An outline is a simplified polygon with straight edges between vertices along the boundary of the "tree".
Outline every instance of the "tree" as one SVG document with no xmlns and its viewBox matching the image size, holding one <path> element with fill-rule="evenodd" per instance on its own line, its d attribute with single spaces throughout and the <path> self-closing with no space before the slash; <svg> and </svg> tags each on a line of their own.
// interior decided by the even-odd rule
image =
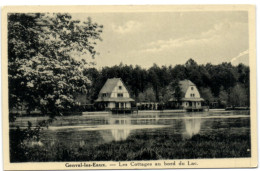
<svg viewBox="0 0 260 171">
<path fill-rule="evenodd" d="M 145 93 L 139 93 L 137 100 L 140 102 L 145 102 L 146 100 Z"/>
<path fill-rule="evenodd" d="M 172 69 L 171 70 L 171 77 L 172 79 L 176 79 L 180 80 L 187 79 L 187 70 L 185 66 L 183 65 L 177 65 Z"/>
<path fill-rule="evenodd" d="M 179 81 L 178 79 L 174 80 L 170 85 L 170 89 L 173 93 L 173 97 L 177 100 L 178 104 L 180 102 L 184 95 L 182 91 L 180 86 Z"/>
<path fill-rule="evenodd" d="M 91 91 L 94 90 L 96 95 L 91 100 L 95 100 L 97 95 L 107 79 L 109 78 L 118 77 L 122 78 L 131 93 L 131 97 L 135 98 L 140 101 L 145 101 L 145 95 L 143 92 L 152 87 L 156 95 L 156 102 L 166 102 L 170 98 L 174 98 L 180 101 L 183 96 L 181 89 L 178 84 L 179 80 L 188 79 L 195 83 L 197 87 L 202 87 L 201 93 L 207 102 L 213 101 L 215 96 L 223 106 L 230 105 L 229 97 L 231 88 L 238 84 L 244 87 L 246 91 L 248 106 L 249 104 L 249 67 L 242 64 L 235 66 L 231 65 L 231 63 L 224 63 L 217 65 L 213 65 L 209 63 L 205 65 L 198 65 L 194 60 L 190 59 L 183 65 L 177 65 L 174 67 L 159 66 L 155 64 L 150 69 L 144 69 L 139 66 L 125 65 L 122 64 L 111 67 L 105 67 L 98 71 L 96 69 L 93 75 L 91 70 L 88 70 L 86 75 L 93 83 Z"/>
<path fill-rule="evenodd" d="M 237 81 L 237 71 L 235 67 L 230 64 L 232 63 L 221 63 L 223 64 L 215 65 L 208 65 L 206 66 L 209 73 L 210 76 L 211 74 L 211 80 L 210 85 L 212 92 L 216 98 L 219 94 L 221 86 L 222 87 L 227 91 L 231 88 L 234 87 Z"/>
<path fill-rule="evenodd" d="M 160 67 L 158 65 L 154 64 L 148 71 L 148 77 L 152 86 L 154 91 L 155 91 L 156 100 L 159 101 L 159 97 L 160 81 L 160 77 L 159 73 Z"/>
<path fill-rule="evenodd" d="M 50 112 L 52 117 L 59 114 L 63 111 L 75 106 L 73 94 L 86 92 L 90 83 L 89 79 L 83 75 L 83 69 L 90 65 L 85 59 L 77 59 L 72 56 L 76 53 L 83 55 L 87 55 L 94 58 L 97 53 L 94 48 L 97 40 L 101 40 L 100 35 L 102 31 L 102 26 L 92 22 L 90 18 L 85 21 L 73 20 L 69 14 L 63 14 L 57 13 L 53 14 L 31 13 L 12 13 L 8 15 L 8 60 L 9 94 L 9 105 L 10 109 L 19 106 L 26 105 L 29 111 L 38 108 L 44 113 Z"/>
<path fill-rule="evenodd" d="M 230 94 L 226 93 L 228 92 L 222 89 L 219 94 L 219 100 L 220 104 L 224 106 L 225 107 L 228 105 L 229 95 Z"/>
<path fill-rule="evenodd" d="M 186 60 L 185 66 L 188 67 L 197 67 L 198 65 L 196 61 L 194 61 L 191 57 L 187 62 Z"/>
<path fill-rule="evenodd" d="M 200 94 L 203 99 L 204 97 L 204 99 L 207 104 L 208 106 L 210 102 L 214 101 L 214 98 L 210 89 L 211 88 L 200 88 Z"/>
<path fill-rule="evenodd" d="M 246 89 L 241 85 L 240 84 L 236 84 L 231 90 L 230 95 L 230 104 L 233 106 L 244 106 L 248 105 Z"/>
<path fill-rule="evenodd" d="M 141 93 L 140 92 L 138 98 L 140 102 L 155 102 L 156 100 L 156 96 L 154 91 L 153 88 L 149 88 L 144 91 L 146 92 Z"/>
<path fill-rule="evenodd" d="M 87 95 L 88 101 L 92 102 L 97 99 L 99 92 L 104 84 L 104 83 L 101 78 L 102 76 L 100 72 L 95 68 L 85 68 L 83 72 L 84 76 L 85 76 L 90 79 L 91 83 L 91 87 L 88 90 Z"/>
<path fill-rule="evenodd" d="M 246 105 L 250 105 L 250 71 L 249 67 L 242 64 L 239 64 L 237 67 L 238 76 L 238 80 L 241 85 L 243 85 L 246 90 L 248 104 Z"/>
<path fill-rule="evenodd" d="M 165 87 L 167 88 L 162 88 L 160 92 L 159 98 L 159 102 L 162 103 L 166 104 L 166 103 L 170 102 L 169 101 L 172 97 L 173 92 L 169 89 L 171 88 Z"/>
</svg>

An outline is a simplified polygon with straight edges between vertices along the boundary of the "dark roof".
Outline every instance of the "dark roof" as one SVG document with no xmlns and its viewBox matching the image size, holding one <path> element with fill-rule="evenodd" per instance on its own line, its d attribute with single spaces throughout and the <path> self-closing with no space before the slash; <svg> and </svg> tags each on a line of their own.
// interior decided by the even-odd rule
<svg viewBox="0 0 260 171">
<path fill-rule="evenodd" d="M 126 97 L 119 97 L 113 98 L 109 97 L 110 95 L 107 97 L 102 97 L 101 94 L 104 93 L 108 93 L 108 94 L 112 93 L 113 89 L 115 88 L 119 81 L 121 81 L 125 87 L 127 89 L 122 80 L 120 79 L 122 78 L 110 78 L 112 79 L 107 79 L 106 83 L 104 85 L 101 90 L 100 90 L 98 99 L 94 101 L 97 102 L 129 102 L 134 101 L 134 99 Z"/>
<path fill-rule="evenodd" d="M 107 79 L 106 83 L 104 85 L 100 91 L 100 93 L 111 93 L 112 92 L 114 88 L 117 84 L 119 81 L 123 81 L 119 78 L 113 78 L 111 79 Z"/>
<path fill-rule="evenodd" d="M 195 86 L 196 88 L 196 85 L 192 82 L 190 80 L 184 79 L 186 80 L 179 81 L 179 85 L 182 92 L 183 97 L 182 97 L 181 101 L 204 101 L 204 99 L 202 98 L 184 98 L 184 96 L 186 93 L 190 85 L 191 86 Z M 168 101 L 176 101 L 178 100 L 174 97 L 173 97 Z"/>
<path fill-rule="evenodd" d="M 191 86 L 196 86 L 194 83 L 189 80 L 185 79 L 186 80 L 179 81 L 179 84 L 182 92 L 185 93 L 186 93 L 186 92 L 190 85 Z"/>
<path fill-rule="evenodd" d="M 119 97 L 115 98 L 105 97 L 100 97 L 94 102 L 129 102 L 134 101 L 134 99 L 125 97 Z"/>
</svg>

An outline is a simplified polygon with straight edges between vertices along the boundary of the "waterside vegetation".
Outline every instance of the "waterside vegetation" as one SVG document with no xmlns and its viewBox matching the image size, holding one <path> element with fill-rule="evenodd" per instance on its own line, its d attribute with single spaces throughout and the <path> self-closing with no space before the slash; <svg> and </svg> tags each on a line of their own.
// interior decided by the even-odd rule
<svg viewBox="0 0 260 171">
<path fill-rule="evenodd" d="M 243 134 L 234 134 L 232 129 L 223 131 L 215 130 L 215 131 L 202 135 L 195 135 L 191 138 L 183 139 L 182 135 L 178 135 L 170 136 L 166 134 L 152 135 L 144 132 L 137 135 L 130 136 L 124 141 L 114 141 L 107 143 L 94 146 L 83 145 L 79 146 L 77 142 L 72 142 L 68 143 L 62 142 L 58 142 L 52 145 L 45 146 L 37 145 L 31 146 L 19 145 L 23 148 L 11 148 L 11 162 L 21 162 L 25 161 L 27 162 L 32 161 L 36 162 L 57 161 L 116 161 L 139 160 L 149 160 L 172 159 L 183 159 L 228 158 L 251 157 L 250 142 L 250 132 L 246 132 Z"/>
</svg>

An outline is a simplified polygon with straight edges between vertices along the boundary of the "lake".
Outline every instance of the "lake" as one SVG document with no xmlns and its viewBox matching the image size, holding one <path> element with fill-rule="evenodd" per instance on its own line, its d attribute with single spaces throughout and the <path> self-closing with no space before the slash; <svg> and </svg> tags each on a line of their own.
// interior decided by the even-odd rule
<svg viewBox="0 0 260 171">
<path fill-rule="evenodd" d="M 29 161 L 77 161 L 100 160 L 135 160 L 174 159 L 211 158 L 251 157 L 250 140 L 250 111 L 218 111 L 187 113 L 164 113 L 151 111 L 137 114 L 91 114 L 79 116 L 70 116 L 58 117 L 48 128 L 41 131 L 39 142 L 33 142 L 29 143 L 27 149 L 29 154 L 33 148 L 41 151 L 34 157 L 30 156 Z M 28 119 L 34 124 L 38 121 L 45 119 L 44 117 L 19 117 L 10 127 L 12 131 L 15 126 L 26 127 Z"/>
</svg>

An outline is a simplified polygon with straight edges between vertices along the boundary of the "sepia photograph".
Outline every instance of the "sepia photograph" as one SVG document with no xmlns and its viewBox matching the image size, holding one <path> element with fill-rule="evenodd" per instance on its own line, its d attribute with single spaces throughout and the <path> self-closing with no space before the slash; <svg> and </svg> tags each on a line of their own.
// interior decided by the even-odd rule
<svg viewBox="0 0 260 171">
<path fill-rule="evenodd" d="M 2 66 L 5 74 L 2 82 L 6 83 L 4 96 L 3 123 L 5 169 L 19 170 L 19 164 L 23 165 L 22 171 L 28 169 L 31 164 L 37 164 L 36 170 L 51 169 L 109 169 L 113 168 L 130 169 L 173 168 L 206 168 L 205 162 L 210 167 L 257 167 L 256 109 L 255 22 L 254 6 L 244 5 L 226 6 L 177 6 L 133 6 L 103 7 L 43 8 L 29 7 L 19 8 L 11 7 L 3 9 L 3 33 L 6 39 L 3 44 Z M 50 164 L 41 168 L 41 164 Z"/>
</svg>

